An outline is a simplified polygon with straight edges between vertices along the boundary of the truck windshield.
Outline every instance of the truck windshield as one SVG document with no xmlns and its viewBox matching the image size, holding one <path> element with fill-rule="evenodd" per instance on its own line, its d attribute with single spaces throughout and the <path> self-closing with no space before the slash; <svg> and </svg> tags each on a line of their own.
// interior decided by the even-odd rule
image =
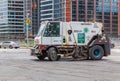
<svg viewBox="0 0 120 81">
<path fill-rule="evenodd" d="M 59 37 L 60 35 L 60 23 L 58 22 L 49 22 L 46 28 L 43 36 L 46 37 Z"/>
<path fill-rule="evenodd" d="M 39 29 L 37 37 L 38 36 L 40 36 L 43 32 L 45 25 L 46 24 L 41 24 L 41 25 Z"/>
</svg>

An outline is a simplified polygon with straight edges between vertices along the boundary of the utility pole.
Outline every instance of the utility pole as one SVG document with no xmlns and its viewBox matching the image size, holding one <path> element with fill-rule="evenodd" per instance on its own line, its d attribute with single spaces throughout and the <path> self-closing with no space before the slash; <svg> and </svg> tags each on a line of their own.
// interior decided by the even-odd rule
<svg viewBox="0 0 120 81">
<path fill-rule="evenodd" d="M 30 12 L 28 6 L 28 0 L 26 0 L 26 47 L 29 48 L 29 30 L 30 30 L 29 26 L 31 22 L 30 16 Z"/>
<path fill-rule="evenodd" d="M 29 17 L 29 13 L 27 13 L 26 26 L 26 35 L 27 45 L 26 46 L 28 49 L 29 45 L 28 34 L 29 34 L 28 31 L 28 27 L 29 23 L 27 22 L 29 22 L 29 18 L 27 17 Z"/>
</svg>

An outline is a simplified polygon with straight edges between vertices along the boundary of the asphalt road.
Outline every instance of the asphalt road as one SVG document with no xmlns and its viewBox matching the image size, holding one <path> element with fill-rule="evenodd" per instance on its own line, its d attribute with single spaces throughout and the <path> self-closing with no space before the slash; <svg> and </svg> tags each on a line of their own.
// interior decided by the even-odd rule
<svg viewBox="0 0 120 81">
<path fill-rule="evenodd" d="M 73 61 L 70 59 L 63 59 L 59 61 L 54 62 L 44 61 L 38 61 L 36 57 L 30 56 L 30 50 L 28 49 L 0 49 L 0 81 L 120 81 L 120 49 L 113 49 L 112 51 L 112 55 L 108 57 L 103 58 L 103 60 L 97 61 L 86 60 L 78 61 Z"/>
</svg>

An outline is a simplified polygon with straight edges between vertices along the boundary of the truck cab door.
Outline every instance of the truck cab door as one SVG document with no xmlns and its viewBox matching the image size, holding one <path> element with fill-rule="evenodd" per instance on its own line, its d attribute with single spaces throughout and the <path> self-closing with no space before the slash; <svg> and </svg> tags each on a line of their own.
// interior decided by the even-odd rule
<svg viewBox="0 0 120 81">
<path fill-rule="evenodd" d="M 52 45 L 61 45 L 62 44 L 62 40 L 61 29 L 60 22 L 52 22 L 50 23 L 51 31 L 51 36 L 52 38 L 51 39 Z"/>
<path fill-rule="evenodd" d="M 60 31 L 60 22 L 50 22 L 47 24 L 47 28 L 46 26 L 42 39 L 42 44 L 47 45 L 57 45 L 62 44 L 62 38 L 60 34 L 61 34 Z"/>
</svg>

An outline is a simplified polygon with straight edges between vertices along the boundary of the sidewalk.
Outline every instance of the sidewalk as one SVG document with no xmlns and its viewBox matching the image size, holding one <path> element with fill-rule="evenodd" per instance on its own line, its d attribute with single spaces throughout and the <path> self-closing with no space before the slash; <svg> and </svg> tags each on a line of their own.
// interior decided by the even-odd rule
<svg viewBox="0 0 120 81">
<path fill-rule="evenodd" d="M 32 49 L 34 47 L 27 47 L 29 48 L 25 47 L 20 47 L 20 49 Z"/>
</svg>

